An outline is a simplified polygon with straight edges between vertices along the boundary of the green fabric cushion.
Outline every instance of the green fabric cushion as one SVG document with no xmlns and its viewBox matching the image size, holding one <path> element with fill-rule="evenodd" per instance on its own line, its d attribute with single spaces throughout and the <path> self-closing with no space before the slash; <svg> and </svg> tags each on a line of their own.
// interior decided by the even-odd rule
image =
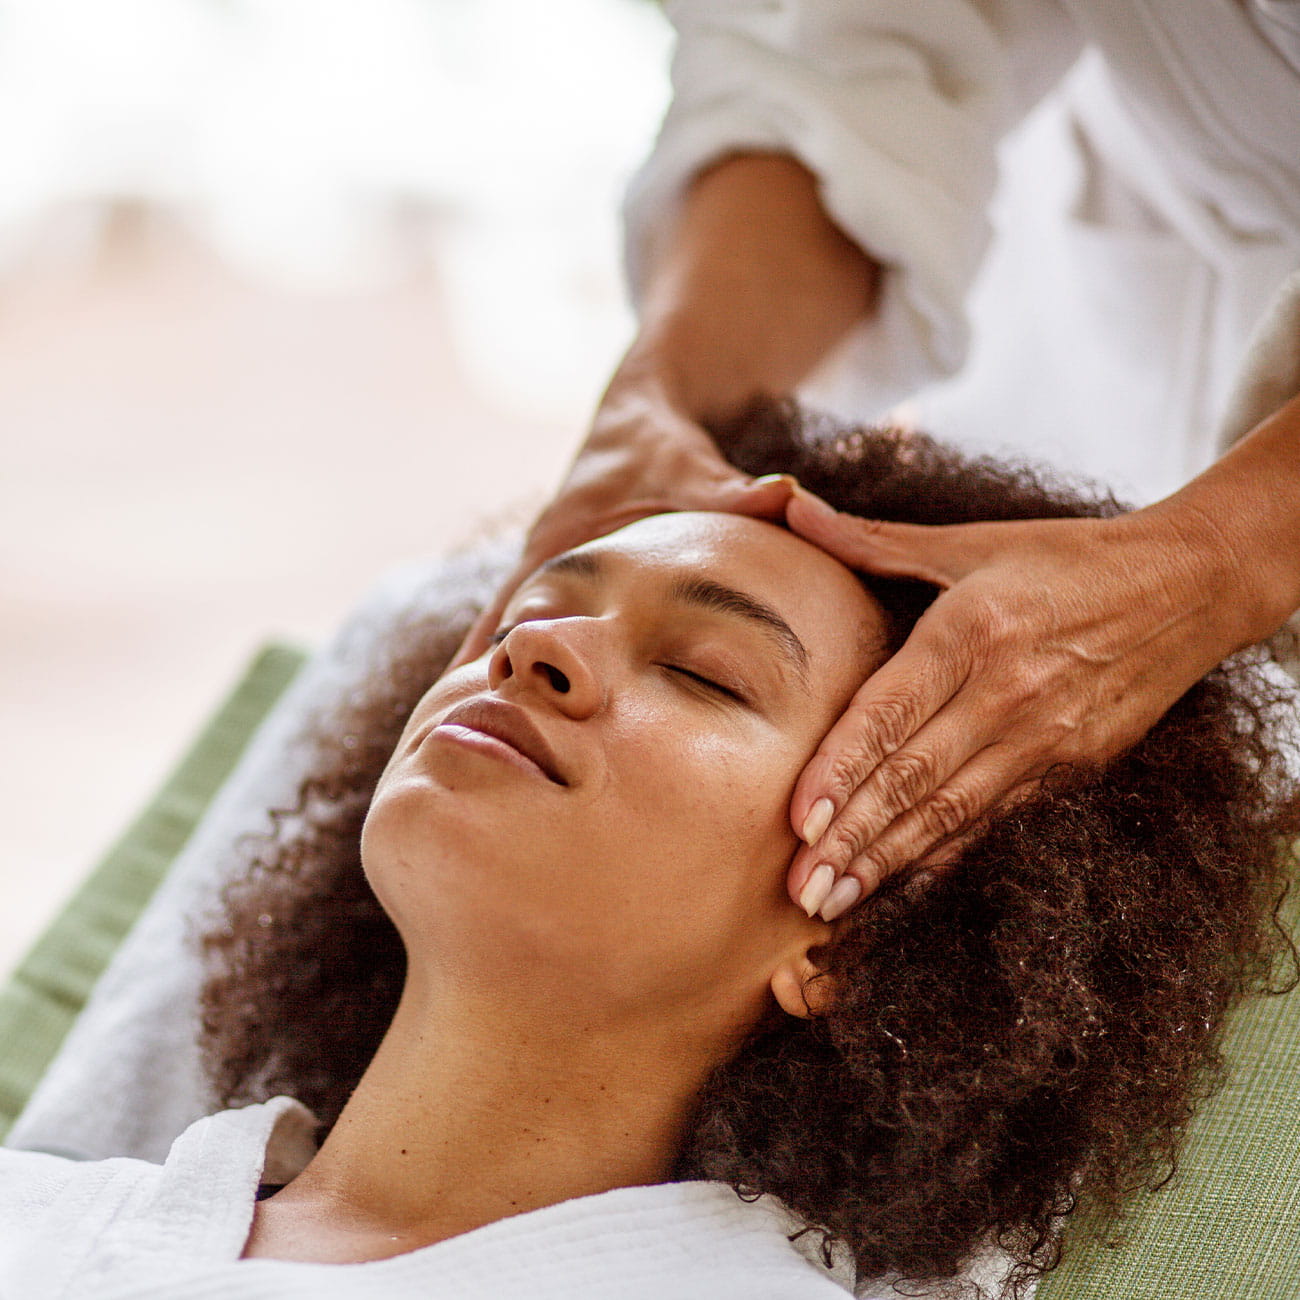
<svg viewBox="0 0 1300 1300">
<path fill-rule="evenodd" d="M 0 1139 L 8 1132 L 80 1012 L 96 982 L 241 755 L 251 737 L 305 660 L 303 649 L 273 643 L 260 650 L 160 790 L 33 946 L 0 994 Z"/>
<path fill-rule="evenodd" d="M 1300 988 L 1287 994 L 1259 998 L 1238 1009 L 1224 1046 L 1232 1069 L 1227 1086 L 1199 1110 L 1190 1127 L 1177 1176 L 1161 1190 L 1139 1197 L 1118 1234 L 1118 1244 L 1072 1242 L 1067 1235 L 1065 1262 L 1038 1285 L 1037 1300 L 1168 1300 L 1172 1297 L 1193 1297 L 1197 1300 L 1296 1300 L 1300 1295 Z M 1300 918 L 1300 883 L 1293 883 L 1283 922 L 1294 936 Z"/>
</svg>

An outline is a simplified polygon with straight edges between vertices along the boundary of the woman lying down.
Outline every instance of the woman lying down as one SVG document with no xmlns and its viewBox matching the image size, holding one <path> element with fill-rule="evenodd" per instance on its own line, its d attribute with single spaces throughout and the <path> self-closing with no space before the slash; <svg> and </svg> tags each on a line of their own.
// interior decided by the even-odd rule
<svg viewBox="0 0 1300 1300">
<path fill-rule="evenodd" d="M 1282 842 L 1300 832 L 1300 799 L 1279 758 L 1280 701 L 1255 653 L 1211 672 L 1130 752 L 1100 770 L 1060 771 L 965 843 L 951 868 L 893 879 L 843 918 L 808 917 L 787 895 L 789 793 L 802 766 L 862 679 L 900 644 L 934 592 L 915 582 L 864 580 L 781 526 L 735 515 L 675 514 L 647 518 L 547 563 L 515 596 L 492 648 L 439 678 L 449 639 L 437 625 L 407 627 L 362 693 L 320 725 L 315 769 L 227 895 L 228 915 L 205 935 L 204 1049 L 221 1111 L 181 1135 L 163 1167 L 125 1158 L 83 1165 L 40 1153 L 0 1152 L 0 1295 L 25 1299 L 344 1297 L 788 1300 L 891 1294 L 891 1281 L 953 1279 L 944 1292 L 973 1294 L 980 1258 L 1017 1294 L 1057 1259 L 1059 1218 L 1084 1203 L 1113 1216 L 1130 1190 L 1166 1177 L 1190 1111 L 1215 1081 L 1224 1014 L 1268 978 L 1285 941 L 1272 920 L 1286 871 Z M 965 460 L 921 438 L 862 432 L 819 440 L 784 406 L 754 413 L 742 459 L 749 473 L 790 472 L 838 508 L 880 518 L 937 522 L 1110 513 L 1020 471 Z"/>
</svg>

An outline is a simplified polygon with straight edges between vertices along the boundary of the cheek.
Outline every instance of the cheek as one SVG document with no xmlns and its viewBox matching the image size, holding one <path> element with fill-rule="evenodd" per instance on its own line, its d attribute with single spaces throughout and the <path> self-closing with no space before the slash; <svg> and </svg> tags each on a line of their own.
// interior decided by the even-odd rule
<svg viewBox="0 0 1300 1300">
<path fill-rule="evenodd" d="M 788 801 L 800 764 L 782 753 L 776 739 L 750 735 L 743 744 L 723 734 L 687 733 L 678 728 L 667 745 L 655 733 L 637 729 L 620 737 L 610 789 L 597 797 L 596 855 L 610 865 L 594 873 L 582 913 L 599 927 L 606 953 L 616 953 L 623 986 L 657 1005 L 705 1002 L 713 1006 L 744 1007 L 747 1016 L 766 995 L 764 974 L 791 907 L 784 880 L 797 843 L 788 821 Z"/>
<path fill-rule="evenodd" d="M 766 880 L 777 897 L 785 898 L 782 874 L 797 845 L 788 820 L 789 798 L 802 763 L 775 731 L 763 724 L 736 728 L 709 726 L 659 728 L 647 719 L 631 718 L 612 735 L 610 787 L 597 793 L 595 801 L 609 811 L 599 822 L 604 855 L 619 864 L 618 876 L 647 883 L 668 898 L 689 899 L 699 908 L 714 903 L 733 909 L 738 898 L 756 901 L 768 891 L 754 888 Z"/>
</svg>

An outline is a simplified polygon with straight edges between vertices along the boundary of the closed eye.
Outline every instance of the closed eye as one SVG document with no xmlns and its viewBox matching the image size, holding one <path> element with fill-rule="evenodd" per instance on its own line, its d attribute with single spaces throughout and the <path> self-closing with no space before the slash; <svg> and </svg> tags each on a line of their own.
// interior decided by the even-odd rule
<svg viewBox="0 0 1300 1300">
<path fill-rule="evenodd" d="M 692 680 L 704 687 L 740 703 L 747 703 L 745 697 L 735 690 L 680 665 L 666 664 L 665 667 L 670 671 Z"/>
<path fill-rule="evenodd" d="M 739 692 L 699 673 L 679 665 L 667 664 L 663 666 L 670 671 L 694 682 L 700 686 L 724 697 L 742 704 L 748 704 L 748 700 Z M 499 630 L 489 637 L 489 644 L 493 646 L 500 645 L 519 623 Z"/>
</svg>

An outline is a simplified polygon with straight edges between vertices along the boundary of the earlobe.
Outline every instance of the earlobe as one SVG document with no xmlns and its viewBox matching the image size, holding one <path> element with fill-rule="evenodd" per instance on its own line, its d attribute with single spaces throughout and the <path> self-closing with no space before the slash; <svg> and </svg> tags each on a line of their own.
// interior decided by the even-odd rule
<svg viewBox="0 0 1300 1300">
<path fill-rule="evenodd" d="M 833 990 L 831 979 L 803 952 L 783 960 L 773 972 L 770 981 L 773 994 L 781 1008 L 790 1015 L 805 1019 L 822 1015 L 829 1007 Z"/>
</svg>

